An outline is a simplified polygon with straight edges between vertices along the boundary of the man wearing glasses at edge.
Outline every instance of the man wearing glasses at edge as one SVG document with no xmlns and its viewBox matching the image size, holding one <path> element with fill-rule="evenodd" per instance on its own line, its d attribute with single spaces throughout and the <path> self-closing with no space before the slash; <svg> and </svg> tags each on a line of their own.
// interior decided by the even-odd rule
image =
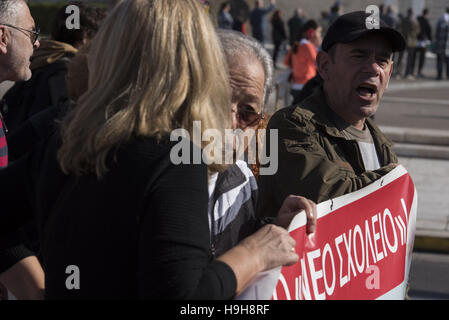
<svg viewBox="0 0 449 320">
<path fill-rule="evenodd" d="M 301 210 L 306 211 L 308 221 L 307 226 L 309 233 L 314 232 L 316 219 L 316 204 L 303 197 L 290 195 L 284 199 L 276 219 L 256 219 L 255 213 L 258 190 L 256 179 L 246 161 L 238 160 L 223 172 L 213 175 L 209 181 L 209 219 L 211 234 L 211 251 L 218 256 L 235 246 L 244 238 L 248 237 L 265 224 L 272 223 L 282 227 L 287 228 L 292 218 Z M 269 54 L 258 41 L 239 32 L 219 29 L 218 33 L 228 65 L 230 86 L 232 91 L 231 109 L 233 130 L 239 129 L 244 132 L 248 130 L 256 130 L 263 118 L 263 109 L 269 98 L 273 84 L 273 61 Z"/>
<path fill-rule="evenodd" d="M 34 49 L 39 47 L 38 35 L 39 35 L 27 4 L 25 0 L 0 0 L 0 84 L 6 80 L 15 81 L 25 81 L 30 79 L 32 74 L 30 68 L 30 59 L 33 54 Z M 0 247 L 0 300 L 5 294 L 5 289 L 2 293 L 2 282 L 9 287 L 13 288 L 14 278 L 20 274 L 25 274 L 30 277 L 22 283 L 37 281 L 44 278 L 39 276 L 35 277 L 31 275 L 43 275 L 42 269 L 36 257 L 30 251 L 28 256 L 13 266 L 6 266 L 2 265 L 1 254 L 14 254 L 13 252 L 5 253 Z M 7 166 L 8 162 L 8 150 L 5 135 L 5 129 L 3 123 L 3 119 L 0 113 L 0 168 Z M 39 292 L 33 291 L 21 298 L 36 298 Z M 45 287 L 43 281 L 39 281 L 35 286 L 41 288 Z M 21 273 L 25 269 L 29 270 L 29 273 Z"/>
</svg>

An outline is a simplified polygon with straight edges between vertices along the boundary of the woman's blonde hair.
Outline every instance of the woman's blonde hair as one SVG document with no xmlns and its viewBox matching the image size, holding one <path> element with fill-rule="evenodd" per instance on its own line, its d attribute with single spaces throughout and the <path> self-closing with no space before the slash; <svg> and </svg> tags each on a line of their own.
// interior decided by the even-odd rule
<svg viewBox="0 0 449 320">
<path fill-rule="evenodd" d="M 62 145 L 58 153 L 58 159 L 64 173 L 80 175 L 95 172 L 99 177 L 107 171 L 106 158 L 110 152 L 133 136 L 153 136 L 160 138 L 178 128 L 187 129 L 192 136 L 193 121 L 201 121 L 201 131 L 212 128 L 222 131 L 231 127 L 230 100 L 230 93 L 225 62 L 221 48 L 213 26 L 199 0 L 120 0 L 103 23 L 98 33 L 92 42 L 89 54 L 89 89 L 79 100 L 78 106 L 72 110 L 64 120 L 62 126 Z"/>
</svg>

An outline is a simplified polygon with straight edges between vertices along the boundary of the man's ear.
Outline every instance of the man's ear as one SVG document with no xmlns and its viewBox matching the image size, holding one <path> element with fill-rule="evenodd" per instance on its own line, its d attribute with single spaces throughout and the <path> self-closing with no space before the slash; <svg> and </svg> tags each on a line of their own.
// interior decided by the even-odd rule
<svg viewBox="0 0 449 320">
<path fill-rule="evenodd" d="M 320 51 L 317 56 L 316 60 L 317 64 L 317 70 L 323 80 L 329 80 L 329 66 L 331 58 L 329 54 L 327 52 L 321 51 Z"/>
<path fill-rule="evenodd" d="M 7 27 L 5 26 L 0 25 L 0 54 L 6 54 L 8 50 L 7 49 L 10 39 L 10 33 Z"/>
</svg>

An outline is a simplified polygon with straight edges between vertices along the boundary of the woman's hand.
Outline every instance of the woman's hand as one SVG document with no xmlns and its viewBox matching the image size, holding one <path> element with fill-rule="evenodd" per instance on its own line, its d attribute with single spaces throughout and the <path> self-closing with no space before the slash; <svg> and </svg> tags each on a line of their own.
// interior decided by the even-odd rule
<svg viewBox="0 0 449 320">
<path fill-rule="evenodd" d="M 252 235 L 244 239 L 239 245 L 243 246 L 249 253 L 255 253 L 254 258 L 257 262 L 258 268 L 261 271 L 268 270 L 279 266 L 292 265 L 298 261 L 299 257 L 296 253 L 295 248 L 296 242 L 288 233 L 286 229 L 270 224 L 260 229 Z"/>
<path fill-rule="evenodd" d="M 222 255 L 217 259 L 229 265 L 232 269 L 236 277 L 237 283 L 236 295 L 238 295 L 246 286 L 250 280 L 260 272 L 274 268 L 279 266 L 296 264 L 300 257 L 296 254 L 295 247 L 295 240 L 291 238 L 286 229 L 270 224 L 263 227 L 252 235 L 246 238 L 233 248 Z"/>
<path fill-rule="evenodd" d="M 239 294 L 250 280 L 260 272 L 275 268 L 281 266 L 290 266 L 300 261 L 295 249 L 296 242 L 289 234 L 286 229 L 295 215 L 305 209 L 307 217 L 307 233 L 311 233 L 315 231 L 316 227 L 316 219 L 317 215 L 315 203 L 303 197 L 297 196 L 290 196 L 285 199 L 281 208 L 275 221 L 276 225 L 270 224 L 266 225 L 255 233 L 241 241 L 237 246 L 228 251 L 217 259 L 224 262 L 232 268 L 236 276 L 237 282 L 237 294 Z"/>
</svg>

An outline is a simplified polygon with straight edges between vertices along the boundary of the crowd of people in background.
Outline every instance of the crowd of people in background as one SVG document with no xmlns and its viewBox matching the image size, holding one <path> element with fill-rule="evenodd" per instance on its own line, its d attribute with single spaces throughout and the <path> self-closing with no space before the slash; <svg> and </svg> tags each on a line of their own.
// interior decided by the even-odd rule
<svg viewBox="0 0 449 320">
<path fill-rule="evenodd" d="M 419 78 L 435 78 L 439 80 L 443 80 L 444 73 L 449 80 L 449 8 L 443 13 L 434 26 L 429 22 L 429 8 L 424 8 L 422 12 L 415 12 L 411 7 L 404 13 L 399 12 L 395 5 L 379 5 L 380 18 L 393 28 L 401 32 L 407 41 L 407 48 L 404 52 L 396 53 L 394 57 L 395 65 L 392 78 L 412 80 Z M 271 40 L 273 44 L 272 55 L 276 69 L 284 65 L 277 63 L 280 52 L 287 53 L 289 48 L 293 46 L 295 42 L 300 42 L 304 39 L 304 31 L 301 27 L 311 20 L 321 27 L 321 32 L 325 34 L 329 26 L 345 11 L 341 1 L 336 1 L 328 11 L 323 10 L 316 19 L 311 19 L 302 8 L 295 9 L 291 16 L 287 17 L 288 13 L 276 8 L 276 0 L 271 0 L 265 5 L 263 0 L 257 0 L 248 20 L 242 21 L 243 14 L 239 14 L 238 23 L 233 22 L 232 10 L 230 1 L 224 2 L 218 14 L 218 27 L 226 29 L 233 29 L 247 33 L 246 23 L 251 27 L 252 36 L 263 43 L 267 43 L 267 21 L 271 23 Z M 430 52 L 436 56 L 436 77 L 423 72 L 426 60 L 426 55 Z"/>
</svg>

